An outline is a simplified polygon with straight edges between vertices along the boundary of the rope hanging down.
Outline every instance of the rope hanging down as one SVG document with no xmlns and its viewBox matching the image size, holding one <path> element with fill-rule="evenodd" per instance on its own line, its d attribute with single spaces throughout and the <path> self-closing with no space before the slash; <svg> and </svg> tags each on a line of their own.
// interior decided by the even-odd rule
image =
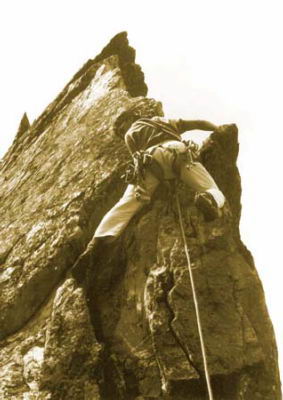
<svg viewBox="0 0 283 400">
<path fill-rule="evenodd" d="M 209 400 L 213 400 L 213 395 L 210 380 L 207 363 L 206 353 L 203 336 L 198 303 L 194 282 L 193 274 L 191 265 L 189 252 L 184 229 L 182 215 L 178 193 L 176 190 L 176 200 L 178 212 L 179 220 L 180 227 L 185 251 L 190 278 L 191 285 L 196 316 L 197 321 L 198 331 L 200 339 L 201 348 L 206 380 L 207 387 L 209 398 Z"/>
</svg>

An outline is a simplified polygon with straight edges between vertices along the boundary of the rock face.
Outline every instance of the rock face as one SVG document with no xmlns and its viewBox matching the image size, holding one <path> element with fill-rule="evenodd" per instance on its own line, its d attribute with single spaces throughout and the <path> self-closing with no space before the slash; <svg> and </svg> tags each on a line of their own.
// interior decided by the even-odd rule
<svg viewBox="0 0 283 400">
<path fill-rule="evenodd" d="M 106 245 L 95 253 L 88 277 L 88 292 L 77 286 L 68 271 L 89 240 L 102 217 L 119 198 L 125 188 L 121 176 L 129 159 L 124 142 L 113 134 L 113 126 L 120 112 L 135 104 L 143 115 L 163 115 L 160 102 L 145 97 L 147 90 L 140 67 L 134 63 L 135 51 L 129 47 L 126 34 L 121 32 L 94 60 L 89 60 L 31 127 L 27 121 L 3 160 L 0 175 L 1 188 L 0 297 L 0 399 L 58 400 L 65 399 L 92 400 L 146 399 L 207 400 L 205 380 L 189 276 L 174 202 L 168 202 L 169 195 L 161 184 L 151 203 L 135 216 L 120 239 L 112 245 Z M 222 218 L 208 223 L 194 206 L 192 192 L 183 186 L 178 189 L 197 290 L 214 398 L 221 400 L 281 400 L 276 347 L 273 330 L 266 308 L 263 290 L 250 253 L 241 241 L 239 231 L 241 185 L 236 163 L 238 149 L 236 125 L 228 125 L 213 134 L 201 154 L 201 160 L 214 177 L 228 200 Z"/>
</svg>

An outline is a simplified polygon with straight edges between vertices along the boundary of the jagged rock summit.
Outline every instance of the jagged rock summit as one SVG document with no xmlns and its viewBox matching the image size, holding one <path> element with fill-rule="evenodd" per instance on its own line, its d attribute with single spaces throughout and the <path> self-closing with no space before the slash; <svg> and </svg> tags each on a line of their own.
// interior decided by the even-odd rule
<svg viewBox="0 0 283 400">
<path fill-rule="evenodd" d="M 121 238 L 115 244 L 103 246 L 94 256 L 92 270 L 88 277 L 89 289 L 88 293 L 78 286 L 68 272 L 75 260 L 83 250 L 105 212 L 119 199 L 126 186 L 120 178 L 130 158 L 123 141 L 114 135 L 113 126 L 120 112 L 135 104 L 143 115 L 162 115 L 162 103 L 146 97 L 147 89 L 141 69 L 135 62 L 135 51 L 128 45 L 127 34 L 123 32 L 114 37 L 97 57 L 87 62 L 37 120 L 30 125 L 25 117 L 15 140 L 3 160 L 0 172 L 1 231 L 0 254 L 0 400 L 62 400 L 154 400 L 207 400 L 203 366 L 187 267 L 174 203 L 169 207 L 167 191 L 161 185 L 150 204 L 134 218 Z M 223 217 L 208 223 L 194 206 L 192 193 L 186 187 L 179 190 L 200 307 L 209 368 L 215 400 L 280 400 L 281 396 L 275 338 L 265 303 L 263 290 L 250 253 L 241 241 L 239 231 L 241 185 L 236 163 L 238 153 L 237 130 L 236 125 L 227 125 L 222 131 L 213 133 L 201 154 L 201 160 L 213 176 L 228 200 Z"/>
</svg>

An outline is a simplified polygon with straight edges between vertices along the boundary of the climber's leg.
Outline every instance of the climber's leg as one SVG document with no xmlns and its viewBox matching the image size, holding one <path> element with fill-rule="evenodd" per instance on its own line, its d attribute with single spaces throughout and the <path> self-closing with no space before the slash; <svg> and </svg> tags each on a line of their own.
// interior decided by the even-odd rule
<svg viewBox="0 0 283 400">
<path fill-rule="evenodd" d="M 96 230 L 94 236 L 96 238 L 98 237 L 111 236 L 115 238 L 119 236 L 123 231 L 128 224 L 131 218 L 142 208 L 145 203 L 143 200 L 144 196 L 142 195 L 140 201 L 136 197 L 137 186 L 129 184 L 121 199 L 114 206 L 103 218 Z M 154 191 L 158 185 L 159 182 L 157 178 L 148 171 L 147 170 L 145 178 L 143 182 L 142 187 L 146 193 L 149 201 Z"/>
<path fill-rule="evenodd" d="M 223 207 L 225 202 L 225 198 L 223 194 L 220 190 L 212 177 L 202 164 L 196 161 L 189 169 L 184 165 L 181 169 L 181 175 L 180 173 L 181 180 L 197 192 L 206 192 L 211 194 L 216 202 L 219 208 Z"/>
<path fill-rule="evenodd" d="M 128 186 L 121 199 L 114 206 L 103 218 L 96 230 L 93 237 L 89 243 L 86 249 L 78 258 L 71 269 L 72 276 L 76 279 L 77 283 L 80 284 L 84 282 L 86 271 L 90 262 L 92 254 L 96 248 L 101 243 L 110 243 L 118 237 L 123 231 L 133 216 L 140 210 L 147 200 L 149 201 L 151 196 L 156 188 L 159 182 L 157 178 L 147 171 L 144 179 L 142 183 L 142 187 L 138 187 L 134 185 L 128 185 Z M 140 200 L 137 199 L 137 190 L 141 193 Z"/>
<path fill-rule="evenodd" d="M 180 174 L 181 180 L 197 192 L 195 200 L 197 206 L 202 210 L 204 214 L 207 219 L 212 219 L 216 218 L 219 214 L 218 209 L 222 208 L 225 202 L 225 198 L 223 194 L 220 190 L 212 177 L 202 164 L 196 161 L 190 168 L 186 167 L 185 165 L 181 167 L 181 171 Z"/>
<path fill-rule="evenodd" d="M 92 238 L 84 252 L 79 256 L 73 265 L 71 269 L 71 274 L 78 284 L 82 284 L 83 283 L 85 279 L 86 271 L 90 264 L 92 254 L 98 245 L 102 243 L 108 243 L 106 242 L 112 239 L 112 237 L 110 236 L 103 236 L 105 237 L 96 238 Z"/>
</svg>

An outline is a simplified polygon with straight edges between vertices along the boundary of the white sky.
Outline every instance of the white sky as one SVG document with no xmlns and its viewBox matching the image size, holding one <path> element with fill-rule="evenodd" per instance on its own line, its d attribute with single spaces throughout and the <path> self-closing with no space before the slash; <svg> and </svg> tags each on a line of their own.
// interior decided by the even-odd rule
<svg viewBox="0 0 283 400">
<path fill-rule="evenodd" d="M 57 95 L 69 80 L 88 59 L 95 57 L 114 35 L 121 31 L 127 30 L 130 43 L 137 51 L 137 62 L 142 66 L 149 89 L 149 96 L 161 100 L 168 116 L 175 117 L 207 119 L 217 124 L 237 122 L 240 132 L 240 155 L 238 164 L 242 178 L 243 193 L 242 198 L 243 209 L 241 227 L 242 238 L 254 256 L 257 268 L 265 289 L 268 308 L 276 332 L 277 342 L 281 356 L 283 352 L 282 281 L 282 192 L 281 188 L 282 130 L 280 118 L 282 111 L 283 75 L 282 45 L 283 31 L 281 1 L 271 0 L 176 0 L 172 1 L 160 0 L 103 0 L 11 0 L 0 3 L 1 62 L 0 67 L 0 158 L 4 154 L 13 139 L 22 115 L 26 111 L 32 122 Z"/>
</svg>

